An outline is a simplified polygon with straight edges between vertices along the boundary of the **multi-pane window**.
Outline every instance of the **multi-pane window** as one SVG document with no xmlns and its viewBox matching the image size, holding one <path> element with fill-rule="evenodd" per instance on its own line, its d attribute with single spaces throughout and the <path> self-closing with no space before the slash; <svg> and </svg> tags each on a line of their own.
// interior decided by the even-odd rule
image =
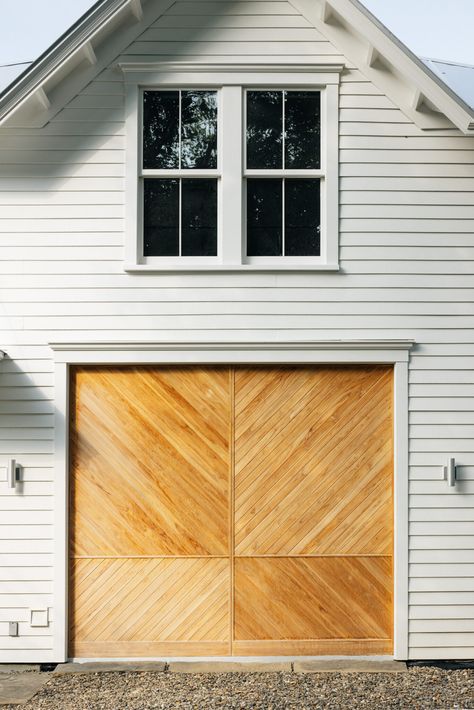
<svg viewBox="0 0 474 710">
<path fill-rule="evenodd" d="M 248 90 L 246 96 L 246 230 L 247 257 L 284 257 L 319 256 L 321 252 L 320 228 L 321 202 L 320 178 L 321 158 L 321 108 L 320 91 Z"/>
<path fill-rule="evenodd" d="M 145 257 L 217 256 L 218 172 L 218 91 L 184 90 L 150 91 L 143 93 L 143 133 L 142 156 L 143 198 L 143 252 Z"/>
<path fill-rule="evenodd" d="M 338 74 L 341 67 L 337 66 L 321 75 L 321 83 L 308 73 L 282 75 L 275 70 L 275 86 L 265 68 L 259 73 L 250 73 L 249 86 L 242 85 L 234 72 L 225 72 L 217 87 L 209 71 L 192 73 L 195 88 L 184 85 L 189 72 L 174 75 L 160 72 L 156 78 L 156 86 L 144 88 L 130 82 L 127 91 L 127 198 L 126 268 L 142 270 L 205 269 L 249 270 L 268 269 L 338 269 Z"/>
</svg>

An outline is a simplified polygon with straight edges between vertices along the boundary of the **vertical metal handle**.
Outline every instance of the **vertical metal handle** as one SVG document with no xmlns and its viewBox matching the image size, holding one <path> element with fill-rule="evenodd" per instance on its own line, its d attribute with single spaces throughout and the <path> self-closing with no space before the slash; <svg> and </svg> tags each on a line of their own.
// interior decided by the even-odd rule
<svg viewBox="0 0 474 710">
<path fill-rule="evenodd" d="M 456 482 L 456 468 L 455 459 L 451 457 L 448 461 L 447 472 L 447 481 L 449 487 L 454 487 Z"/>
<path fill-rule="evenodd" d="M 448 464 L 444 468 L 444 478 L 447 482 L 449 487 L 455 487 L 456 481 L 456 463 L 454 457 L 450 457 L 448 460 Z"/>
<path fill-rule="evenodd" d="M 7 467 L 7 479 L 9 488 L 14 489 L 19 478 L 19 465 L 18 467 L 15 459 L 9 459 Z"/>
</svg>

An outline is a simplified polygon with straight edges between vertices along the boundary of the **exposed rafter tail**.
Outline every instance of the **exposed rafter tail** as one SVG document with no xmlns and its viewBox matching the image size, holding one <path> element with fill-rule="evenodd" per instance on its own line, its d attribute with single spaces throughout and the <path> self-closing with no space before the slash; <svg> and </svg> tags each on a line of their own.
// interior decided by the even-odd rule
<svg viewBox="0 0 474 710">
<path fill-rule="evenodd" d="M 368 45 L 368 46 L 366 58 L 366 63 L 368 67 L 373 67 L 375 63 L 379 58 L 380 60 L 380 55 L 377 49 L 371 44 Z"/>
<path fill-rule="evenodd" d="M 130 0 L 128 7 L 133 16 L 137 22 L 141 21 L 143 17 L 143 10 L 141 0 Z"/>
<path fill-rule="evenodd" d="M 321 7 L 320 16 L 322 21 L 326 23 L 327 22 L 328 22 L 332 14 L 333 10 L 333 9 L 330 4 L 327 0 L 321 0 Z"/>
<path fill-rule="evenodd" d="M 41 86 L 35 91 L 34 96 L 35 98 L 42 108 L 47 111 L 51 107 L 51 103 L 45 91 Z"/>
<path fill-rule="evenodd" d="M 97 62 L 97 58 L 94 50 L 92 46 L 91 42 L 86 42 L 83 47 L 83 54 L 86 61 L 91 65 L 95 65 Z"/>
<path fill-rule="evenodd" d="M 412 103 L 413 109 L 416 111 L 420 111 L 425 99 L 424 95 L 422 93 L 419 89 L 416 89 L 413 96 Z"/>
</svg>

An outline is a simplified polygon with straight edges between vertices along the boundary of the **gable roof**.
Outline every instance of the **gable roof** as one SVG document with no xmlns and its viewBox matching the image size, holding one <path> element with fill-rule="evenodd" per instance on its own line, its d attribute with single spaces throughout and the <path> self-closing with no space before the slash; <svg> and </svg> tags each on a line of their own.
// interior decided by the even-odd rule
<svg viewBox="0 0 474 710">
<path fill-rule="evenodd" d="M 446 128 L 453 124 L 466 134 L 474 130 L 474 112 L 472 96 L 459 88 L 459 81 L 443 82 L 441 62 L 422 61 L 404 45 L 358 0 L 290 0 L 292 4 L 353 62 L 407 115 L 420 127 L 426 129 Z M 45 52 L 0 93 L 0 126 L 12 122 L 16 125 L 44 126 L 77 93 L 102 70 L 115 60 L 121 49 L 136 38 L 150 22 L 157 18 L 173 4 L 175 0 L 99 0 Z"/>
<path fill-rule="evenodd" d="M 426 65 L 472 109 L 474 109 L 474 66 L 467 64 L 429 58 L 422 58 Z"/>
</svg>

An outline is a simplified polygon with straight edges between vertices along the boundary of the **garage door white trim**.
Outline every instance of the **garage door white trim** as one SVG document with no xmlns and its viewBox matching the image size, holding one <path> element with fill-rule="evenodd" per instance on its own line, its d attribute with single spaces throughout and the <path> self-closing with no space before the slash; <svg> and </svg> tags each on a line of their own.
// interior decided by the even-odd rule
<svg viewBox="0 0 474 710">
<path fill-rule="evenodd" d="M 67 661 L 68 565 L 68 469 L 69 369 L 71 365 L 90 364 L 135 364 L 311 364 L 374 363 L 394 365 L 394 612 L 394 658 L 404 661 L 408 656 L 408 368 L 409 352 L 414 343 L 410 340 L 370 340 L 338 341 L 258 342 L 237 343 L 207 342 L 196 343 L 186 342 L 92 342 L 51 343 L 55 358 L 56 411 L 55 416 L 55 497 L 54 510 L 55 534 L 55 576 L 53 592 L 54 604 L 54 662 Z"/>
</svg>

